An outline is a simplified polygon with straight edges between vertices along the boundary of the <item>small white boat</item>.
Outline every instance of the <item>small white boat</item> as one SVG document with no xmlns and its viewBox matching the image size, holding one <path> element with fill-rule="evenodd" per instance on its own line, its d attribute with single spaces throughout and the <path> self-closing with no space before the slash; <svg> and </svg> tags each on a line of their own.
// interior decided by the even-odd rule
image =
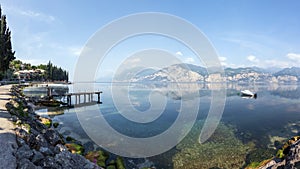
<svg viewBox="0 0 300 169">
<path fill-rule="evenodd" d="M 257 94 L 252 92 L 248 90 L 243 90 L 242 92 L 241 90 L 242 97 L 245 96 L 243 97 L 247 97 L 256 98 L 257 96 Z"/>
</svg>

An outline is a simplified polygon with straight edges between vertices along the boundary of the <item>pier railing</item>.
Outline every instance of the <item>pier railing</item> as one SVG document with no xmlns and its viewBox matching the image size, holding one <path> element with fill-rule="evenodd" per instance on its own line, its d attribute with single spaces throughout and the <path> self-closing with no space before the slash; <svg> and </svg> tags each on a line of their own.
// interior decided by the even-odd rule
<svg viewBox="0 0 300 169">
<path fill-rule="evenodd" d="M 66 106 L 71 107 L 75 105 L 84 104 L 92 103 L 96 101 L 97 104 L 102 104 L 101 99 L 101 95 L 102 91 L 98 91 L 96 92 L 84 92 L 72 93 L 58 94 L 54 94 L 48 95 L 48 99 L 49 98 L 57 97 L 64 98 L 61 104 L 68 105 Z M 97 100 L 94 100 L 94 96 L 97 95 Z M 65 100 L 67 101 L 65 104 Z M 72 101 L 73 99 L 73 103 Z"/>
<path fill-rule="evenodd" d="M 68 106 L 72 106 L 72 95 L 75 100 L 74 104 L 77 105 L 77 104 L 93 102 L 94 98 L 94 95 L 97 95 L 97 103 L 99 104 L 103 103 L 101 102 L 101 98 L 100 96 L 102 92 L 103 91 L 100 91 L 96 92 L 85 92 L 71 93 L 67 93 L 62 96 L 67 97 L 67 104 Z M 82 102 L 81 98 L 83 95 L 83 102 Z"/>
</svg>

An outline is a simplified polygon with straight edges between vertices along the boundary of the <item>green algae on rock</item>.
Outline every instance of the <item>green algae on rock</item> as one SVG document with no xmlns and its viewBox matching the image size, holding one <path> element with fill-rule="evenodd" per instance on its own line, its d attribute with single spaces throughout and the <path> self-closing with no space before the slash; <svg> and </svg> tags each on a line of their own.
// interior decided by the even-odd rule
<svg viewBox="0 0 300 169">
<path fill-rule="evenodd" d="M 117 169 L 125 169 L 124 162 L 123 158 L 119 156 L 118 156 L 116 160 L 116 163 Z"/>
<path fill-rule="evenodd" d="M 73 143 L 69 143 L 65 144 L 65 145 L 71 153 L 76 154 L 74 153 L 82 155 L 84 151 L 84 147 L 81 145 Z"/>
<path fill-rule="evenodd" d="M 124 163 L 124 161 L 122 157 L 118 156 L 115 158 L 114 159 L 116 160 L 111 159 L 109 162 L 110 156 L 108 152 L 100 150 L 96 151 L 94 151 L 88 152 L 84 157 L 92 162 L 97 164 L 98 166 L 103 167 L 107 169 L 126 169 Z"/>
<path fill-rule="evenodd" d="M 257 169 L 265 165 L 271 161 L 273 159 L 266 159 L 268 160 L 264 160 L 261 162 L 253 162 L 248 165 L 245 169 Z"/>
<path fill-rule="evenodd" d="M 265 149 L 261 148 L 256 148 L 250 152 L 249 153 L 247 156 L 246 161 L 247 165 L 245 169 L 254 169 L 259 168 L 259 167 L 264 165 L 270 161 L 271 161 L 274 156 L 275 150 L 270 148 Z"/>
<path fill-rule="evenodd" d="M 22 129 L 26 131 L 28 133 L 32 132 L 31 131 L 31 126 L 29 124 L 25 123 L 24 123 L 20 125 Z"/>
<path fill-rule="evenodd" d="M 85 156 L 85 158 L 91 161 L 92 162 L 97 163 L 98 166 L 102 167 L 106 167 L 106 161 L 108 160 L 109 156 L 110 155 L 106 152 L 101 150 L 97 151 L 88 152 Z"/>
<path fill-rule="evenodd" d="M 39 119 L 41 123 L 48 127 L 49 128 L 50 128 L 52 124 L 52 120 L 48 118 L 40 117 Z"/>
<path fill-rule="evenodd" d="M 276 156 L 277 158 L 281 158 L 281 159 L 285 157 L 288 153 L 290 149 L 290 146 L 296 142 L 296 141 L 300 140 L 300 136 L 295 136 L 293 137 L 287 141 L 286 141 L 282 147 L 282 148 L 277 151 Z"/>
<path fill-rule="evenodd" d="M 59 124 L 58 122 L 54 122 L 53 125 L 54 128 L 56 128 L 60 125 Z"/>
<path fill-rule="evenodd" d="M 69 136 L 67 136 L 66 139 L 67 142 L 75 142 L 76 141 L 73 137 Z"/>
</svg>

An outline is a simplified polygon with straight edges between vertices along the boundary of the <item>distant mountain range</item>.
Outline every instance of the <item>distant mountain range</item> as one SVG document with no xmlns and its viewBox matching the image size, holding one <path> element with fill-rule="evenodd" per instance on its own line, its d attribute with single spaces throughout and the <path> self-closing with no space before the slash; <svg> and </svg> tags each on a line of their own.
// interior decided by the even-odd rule
<svg viewBox="0 0 300 169">
<path fill-rule="evenodd" d="M 282 76 L 287 75 L 294 76 L 298 77 L 299 80 L 300 74 L 300 68 L 298 67 L 293 67 L 291 68 L 286 68 L 282 70 L 275 73 L 274 75 L 277 76 Z"/>
<path fill-rule="evenodd" d="M 148 68 L 141 71 L 132 76 L 132 74 L 136 68 L 126 70 L 119 75 L 114 78 L 118 81 L 143 82 L 215 82 L 227 80 L 225 81 L 230 82 L 261 82 L 284 83 L 297 83 L 300 79 L 300 67 L 295 67 L 282 69 L 278 71 L 274 71 L 274 68 L 270 70 L 257 67 L 233 68 L 224 68 L 225 76 L 221 76 L 221 74 L 217 72 L 208 75 L 206 68 L 200 66 L 189 64 L 176 64 L 164 68 L 159 70 L 150 69 Z M 131 79 L 127 79 L 124 77 L 128 77 L 128 74 L 130 74 Z"/>
</svg>

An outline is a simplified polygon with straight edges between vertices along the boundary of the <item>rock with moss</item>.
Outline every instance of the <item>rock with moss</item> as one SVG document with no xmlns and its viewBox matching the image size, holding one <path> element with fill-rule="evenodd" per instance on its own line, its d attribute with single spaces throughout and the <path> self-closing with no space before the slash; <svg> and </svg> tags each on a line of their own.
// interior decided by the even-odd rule
<svg viewBox="0 0 300 169">
<path fill-rule="evenodd" d="M 59 124 L 58 122 L 54 122 L 53 125 L 54 128 L 56 128 L 60 125 Z"/>
<path fill-rule="evenodd" d="M 260 162 L 252 162 L 246 167 L 244 168 L 247 169 L 256 169 L 260 168 L 270 162 L 272 159 L 266 159 L 268 160 L 264 160 Z"/>
<path fill-rule="evenodd" d="M 73 137 L 69 136 L 67 136 L 66 139 L 67 142 L 75 142 L 76 141 Z"/>
<path fill-rule="evenodd" d="M 255 169 L 259 167 L 260 166 L 260 162 L 253 162 L 249 164 L 245 169 Z"/>
<path fill-rule="evenodd" d="M 109 165 L 105 168 L 108 169 L 117 169 L 115 165 Z"/>
<path fill-rule="evenodd" d="M 71 153 L 76 154 L 78 154 L 82 155 L 84 152 L 84 147 L 82 145 L 73 143 L 69 143 L 65 144 L 65 145 Z"/>
<path fill-rule="evenodd" d="M 124 161 L 122 157 L 118 156 L 116 159 L 116 165 L 117 169 L 126 169 L 124 163 Z"/>
<path fill-rule="evenodd" d="M 6 104 L 6 107 L 9 112 L 11 113 L 9 114 L 15 115 L 21 118 L 28 117 L 28 109 L 26 109 L 26 105 L 21 99 L 15 98 L 13 99 L 11 99 L 9 103 Z"/>
<path fill-rule="evenodd" d="M 109 157 L 109 154 L 107 152 L 100 150 L 99 151 L 95 151 L 89 152 L 85 155 L 85 158 L 96 164 L 101 167 L 106 167 L 106 163 Z"/>
<path fill-rule="evenodd" d="M 40 122 L 49 128 L 50 128 L 52 124 L 52 120 L 48 118 L 43 117 L 39 117 Z"/>
<path fill-rule="evenodd" d="M 274 158 L 269 162 L 260 168 L 260 169 L 277 168 L 289 168 L 293 169 L 300 168 L 300 136 L 295 136 L 287 141 L 283 146 L 282 148 L 278 150 L 276 154 L 276 158 Z"/>
<path fill-rule="evenodd" d="M 255 165 L 260 166 L 261 166 L 267 161 L 268 161 L 274 157 L 274 152 L 275 154 L 276 150 L 269 148 L 256 148 L 250 152 L 249 153 L 247 156 L 246 160 L 247 166 L 249 169 L 251 168 L 255 168 Z M 268 160 L 265 160 L 266 159 Z"/>
<path fill-rule="evenodd" d="M 300 140 L 300 136 L 295 136 L 293 137 L 284 143 L 282 147 L 277 151 L 276 156 L 278 158 L 283 159 L 289 152 L 292 144 L 293 145 L 296 141 Z"/>
<path fill-rule="evenodd" d="M 31 129 L 31 126 L 29 124 L 25 123 L 21 124 L 20 127 L 28 133 L 30 133 Z"/>
</svg>

